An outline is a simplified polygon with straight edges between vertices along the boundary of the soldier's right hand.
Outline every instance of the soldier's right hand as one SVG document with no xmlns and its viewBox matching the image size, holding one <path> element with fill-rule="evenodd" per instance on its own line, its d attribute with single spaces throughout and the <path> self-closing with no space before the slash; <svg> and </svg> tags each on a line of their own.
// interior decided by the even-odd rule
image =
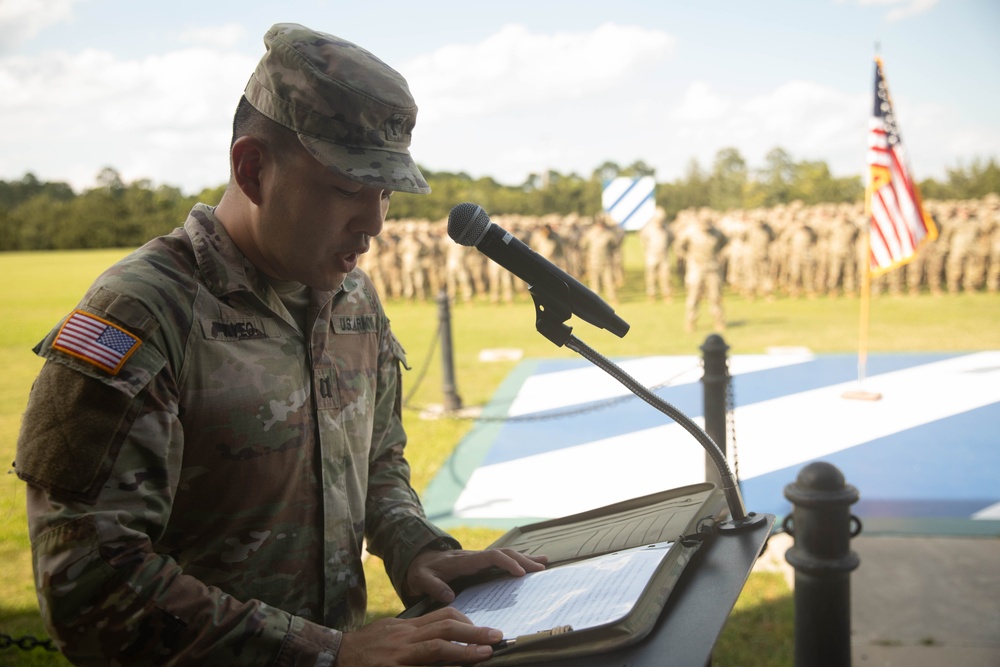
<svg viewBox="0 0 1000 667">
<path fill-rule="evenodd" d="M 387 618 L 378 620 L 357 631 L 344 633 L 336 661 L 337 667 L 367 667 L 433 665 L 466 665 L 482 662 L 492 656 L 492 645 L 503 639 L 500 630 L 476 626 L 464 615 L 452 608 L 446 607 L 412 619 Z"/>
</svg>

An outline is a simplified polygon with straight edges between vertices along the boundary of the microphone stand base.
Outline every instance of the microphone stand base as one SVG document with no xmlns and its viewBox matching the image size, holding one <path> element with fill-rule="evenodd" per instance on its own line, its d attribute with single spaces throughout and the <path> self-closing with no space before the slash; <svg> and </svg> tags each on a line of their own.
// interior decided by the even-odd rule
<svg viewBox="0 0 1000 667">
<path fill-rule="evenodd" d="M 768 519 L 766 515 L 761 515 L 751 512 L 741 519 L 730 519 L 719 523 L 717 527 L 720 532 L 725 533 L 735 533 L 754 528 L 767 521 Z"/>
</svg>

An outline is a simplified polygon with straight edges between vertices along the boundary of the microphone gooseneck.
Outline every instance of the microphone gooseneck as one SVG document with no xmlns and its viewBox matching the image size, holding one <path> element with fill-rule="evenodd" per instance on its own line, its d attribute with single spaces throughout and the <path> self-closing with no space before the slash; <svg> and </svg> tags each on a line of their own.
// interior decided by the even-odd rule
<svg viewBox="0 0 1000 667">
<path fill-rule="evenodd" d="M 720 528 L 730 530 L 740 530 L 759 524 L 765 517 L 746 512 L 737 478 L 730 468 L 723 452 L 705 431 L 680 411 L 644 387 L 615 364 L 595 351 L 571 334 L 571 330 L 562 323 L 572 314 L 622 337 L 630 328 L 599 296 L 531 249 L 509 232 L 492 223 L 483 208 L 473 203 L 463 203 L 453 207 L 448 220 L 448 234 L 457 244 L 473 247 L 526 282 L 535 301 L 538 314 L 536 325 L 540 332 L 559 346 L 565 345 L 590 361 L 624 385 L 634 394 L 675 421 L 697 440 L 711 457 L 720 474 L 723 492 L 729 508 L 730 519 Z"/>
</svg>

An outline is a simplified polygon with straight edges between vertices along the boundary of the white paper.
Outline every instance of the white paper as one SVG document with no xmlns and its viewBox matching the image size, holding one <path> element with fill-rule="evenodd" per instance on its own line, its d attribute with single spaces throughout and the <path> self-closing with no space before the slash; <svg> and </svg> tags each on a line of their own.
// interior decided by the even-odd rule
<svg viewBox="0 0 1000 667">
<path fill-rule="evenodd" d="M 576 631 L 621 619 L 632 609 L 672 543 L 665 542 L 612 553 L 528 574 L 518 578 L 506 578 L 469 587 L 460 593 L 451 605 L 466 615 L 477 625 L 501 629 L 507 638 L 548 630 L 556 626 L 569 625 Z"/>
</svg>

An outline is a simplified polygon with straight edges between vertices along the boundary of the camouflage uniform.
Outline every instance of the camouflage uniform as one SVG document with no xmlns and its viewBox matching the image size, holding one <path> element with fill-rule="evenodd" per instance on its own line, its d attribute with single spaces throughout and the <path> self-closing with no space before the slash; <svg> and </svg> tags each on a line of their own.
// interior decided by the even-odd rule
<svg viewBox="0 0 1000 667">
<path fill-rule="evenodd" d="M 710 311 L 714 320 L 715 329 L 721 331 L 726 327 L 722 303 L 722 278 L 719 260 L 721 253 L 727 242 L 727 238 L 706 217 L 702 216 L 678 232 L 675 245 L 678 255 L 685 258 L 685 286 L 687 290 L 685 323 L 686 331 L 694 331 L 698 313 L 698 305 L 703 296 L 707 296 Z"/>
<path fill-rule="evenodd" d="M 745 295 L 752 300 L 758 296 L 772 297 L 773 285 L 771 275 L 771 250 L 775 237 L 773 229 L 764 220 L 752 220 L 746 232 L 747 260 L 745 279 Z"/>
<path fill-rule="evenodd" d="M 397 245 L 400 258 L 400 268 L 403 288 L 402 295 L 405 299 L 422 301 L 426 300 L 428 295 L 428 284 L 425 258 L 431 253 L 429 249 L 417 227 L 417 223 L 408 223 Z"/>
<path fill-rule="evenodd" d="M 817 235 L 813 228 L 802 219 L 798 219 L 784 232 L 786 242 L 787 254 L 787 273 L 785 279 L 785 283 L 789 296 L 798 298 L 803 290 L 810 295 L 815 295 L 815 282 L 816 266 L 814 254 L 814 249 L 817 239 Z"/>
<path fill-rule="evenodd" d="M 971 273 L 969 265 L 976 246 L 979 233 L 979 224 L 969 206 L 964 203 L 958 207 L 956 218 L 953 222 L 945 269 L 948 292 L 957 294 L 963 287 L 968 291 L 972 281 L 970 277 Z"/>
<path fill-rule="evenodd" d="M 410 484 L 400 412 L 400 366 L 405 358 L 369 279 L 360 269 L 349 272 L 338 287 L 325 291 L 270 280 L 243 255 L 211 207 L 197 205 L 182 228 L 148 243 L 99 276 L 71 315 L 35 348 L 46 361 L 32 388 L 17 447 L 16 473 L 27 482 L 28 519 L 39 604 L 48 629 L 70 661 L 90 664 L 333 665 L 345 631 L 359 628 L 365 620 L 366 592 L 361 558 L 363 545 L 384 560 L 389 577 L 401 596 L 411 560 L 424 548 L 454 549 L 458 544 L 428 521 Z M 246 90 L 247 102 L 295 128 L 309 124 L 324 132 L 326 96 L 316 104 L 280 106 L 281 94 L 309 100 L 312 68 L 303 69 L 300 50 L 315 58 L 310 61 L 363 73 L 372 82 L 364 97 L 349 91 L 332 128 L 351 131 L 353 118 L 371 119 L 395 144 L 383 141 L 377 131 L 356 135 L 379 143 L 386 169 L 376 169 L 369 143 L 347 149 L 311 134 L 299 138 L 318 160 L 335 161 L 345 176 L 371 186 L 426 193 L 427 187 L 408 154 L 408 93 L 397 74 L 352 44 L 284 23 L 264 37 L 270 48 Z M 392 98 L 392 125 L 379 123 L 378 95 Z M 289 119 L 289 115 L 311 107 L 314 113 Z M 346 106 L 358 101 L 365 116 Z"/>
<path fill-rule="evenodd" d="M 667 224 L 665 211 L 657 206 L 656 216 L 644 225 L 640 232 L 640 237 L 643 245 L 645 264 L 644 270 L 646 295 L 648 299 L 654 300 L 659 296 L 668 301 L 672 299 L 672 291 L 669 255 L 670 247 L 673 241 L 673 233 Z"/>
<path fill-rule="evenodd" d="M 988 291 L 993 292 L 1000 291 L 1000 197 L 992 194 L 985 199 L 984 224 L 984 232 L 989 238 L 989 258 L 986 287 Z"/>
<path fill-rule="evenodd" d="M 31 534 L 40 598 L 57 641 L 89 628 L 85 642 L 74 641 L 70 659 L 113 646 L 136 658 L 161 654 L 209 664 L 268 663 L 280 656 L 300 657 L 337 649 L 340 634 L 327 628 L 356 629 L 364 622 L 366 598 L 361 556 L 364 537 L 371 552 L 381 556 L 398 591 L 411 558 L 430 542 L 451 540 L 427 521 L 410 485 L 399 406 L 399 366 L 405 358 L 367 276 L 353 271 L 338 292 L 312 293 L 305 335 L 261 275 L 247 265 L 208 207 L 198 205 L 182 228 L 145 246 L 101 276 L 78 306 L 87 323 L 107 323 L 108 331 L 136 349 L 114 371 L 67 352 L 66 334 L 55 328 L 36 349 L 47 361 L 32 391 L 18 448 L 16 472 L 28 482 Z M 83 397 L 83 403 L 68 403 L 66 396 Z"/>
<path fill-rule="evenodd" d="M 617 302 L 615 267 L 615 254 L 619 245 L 618 236 L 612 227 L 616 226 L 607 214 L 601 213 L 596 216 L 592 225 L 587 229 L 583 241 L 586 251 L 586 273 L 588 277 L 590 289 L 596 293 L 603 294 L 610 302 Z"/>
<path fill-rule="evenodd" d="M 826 285 L 827 293 L 833 295 L 840 294 L 842 289 L 845 293 L 851 294 L 856 292 L 857 286 L 856 248 L 860 231 L 849 215 L 837 215 L 830 220 L 830 225 L 827 249 L 828 255 Z"/>
</svg>

